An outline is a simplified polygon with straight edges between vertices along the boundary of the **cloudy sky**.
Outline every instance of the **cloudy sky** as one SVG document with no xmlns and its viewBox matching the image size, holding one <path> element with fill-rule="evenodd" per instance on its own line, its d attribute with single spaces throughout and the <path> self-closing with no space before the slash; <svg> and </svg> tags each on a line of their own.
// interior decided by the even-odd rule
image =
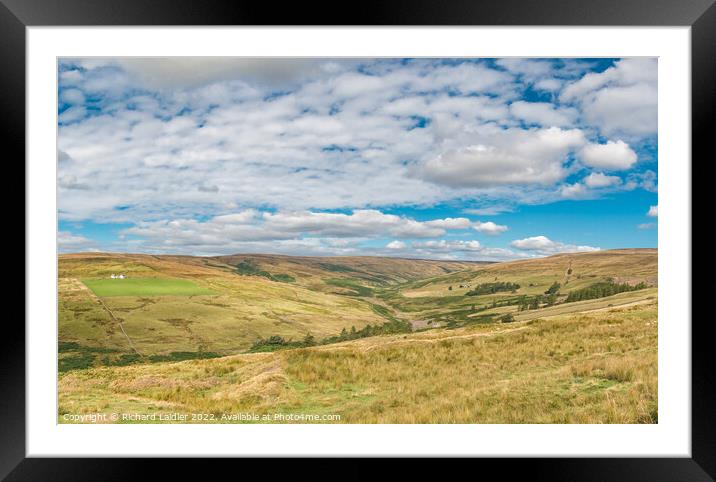
<svg viewBox="0 0 716 482">
<path fill-rule="evenodd" d="M 312 255 L 384 255 L 427 258 L 501 260 L 599 249 L 657 246 L 657 60 L 649 59 L 383 59 L 94 58 L 60 60 L 58 75 L 58 168 L 59 248 L 61 252 L 102 251 L 207 255 L 255 252 Z"/>
</svg>

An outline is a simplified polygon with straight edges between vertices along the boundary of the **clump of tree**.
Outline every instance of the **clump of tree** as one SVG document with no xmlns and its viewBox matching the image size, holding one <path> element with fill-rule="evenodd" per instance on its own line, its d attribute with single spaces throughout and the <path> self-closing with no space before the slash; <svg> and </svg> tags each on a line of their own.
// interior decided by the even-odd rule
<svg viewBox="0 0 716 482">
<path fill-rule="evenodd" d="M 154 362 L 173 361 L 181 361 L 197 359 L 207 359 L 220 357 L 220 354 L 213 352 L 194 352 L 181 351 L 177 352 L 172 352 L 168 354 L 161 354 L 151 355 L 148 357 L 150 361 Z"/>
<path fill-rule="evenodd" d="M 611 279 L 604 282 L 598 282 L 588 287 L 572 291 L 568 295 L 565 302 L 573 302 L 606 297 L 625 292 L 635 291 L 647 288 L 648 286 L 645 282 L 641 282 L 635 285 L 631 285 L 627 283 L 616 283 Z"/>
<path fill-rule="evenodd" d="M 499 318 L 502 323 L 509 323 L 514 322 L 516 321 L 514 317 L 511 313 L 508 313 Z"/>
<path fill-rule="evenodd" d="M 544 293 L 546 295 L 550 295 L 558 293 L 559 289 L 561 288 L 561 284 L 559 282 L 555 281 Z"/>
<path fill-rule="evenodd" d="M 541 295 L 535 295 L 537 296 L 530 297 L 524 296 L 519 299 L 518 304 L 518 311 L 524 311 L 538 309 L 543 304 L 550 304 L 550 300 L 553 305 L 556 300 L 556 295 L 551 295 L 547 296 Z"/>
<path fill-rule="evenodd" d="M 309 331 L 301 341 L 295 341 L 291 339 L 286 339 L 278 335 L 273 335 L 267 338 L 260 338 L 255 341 L 249 350 L 249 352 L 267 352 L 290 348 L 302 348 L 316 346 L 318 343 L 313 335 Z"/>
<path fill-rule="evenodd" d="M 324 345 L 384 334 L 392 334 L 412 332 L 412 325 L 408 322 L 395 319 L 379 325 L 367 325 L 358 331 L 353 325 L 350 330 L 343 328 L 340 334 L 325 338 L 318 342 L 313 335 L 309 333 L 300 341 L 287 340 L 278 335 L 274 335 L 267 338 L 260 338 L 253 343 L 248 352 L 267 352 L 291 348 L 303 348 L 320 345 Z"/>
<path fill-rule="evenodd" d="M 353 325 L 350 330 L 343 329 L 339 335 L 325 338 L 319 343 L 323 345 L 362 338 L 387 334 L 405 333 L 412 332 L 412 325 L 408 322 L 395 319 L 379 325 L 367 325 L 358 331 Z"/>
<path fill-rule="evenodd" d="M 304 346 L 312 346 L 316 345 L 315 337 L 309 332 L 304 338 L 303 342 Z"/>
<path fill-rule="evenodd" d="M 254 342 L 249 350 L 251 352 L 269 352 L 287 348 L 297 348 L 303 346 L 300 342 L 296 342 L 291 339 L 287 340 L 278 335 L 273 335 L 267 338 L 259 338 Z"/>
<path fill-rule="evenodd" d="M 492 294 L 500 292 L 505 292 L 507 291 L 514 292 L 521 287 L 519 284 L 510 282 L 491 282 L 477 285 L 471 290 L 466 293 L 467 296 L 475 296 L 488 294 Z"/>
</svg>

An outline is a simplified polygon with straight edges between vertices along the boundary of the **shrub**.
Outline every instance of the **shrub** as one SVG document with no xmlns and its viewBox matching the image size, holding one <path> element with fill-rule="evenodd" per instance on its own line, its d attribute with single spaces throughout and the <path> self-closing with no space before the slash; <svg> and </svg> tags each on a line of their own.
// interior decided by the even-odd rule
<svg viewBox="0 0 716 482">
<path fill-rule="evenodd" d="M 588 287 L 570 292 L 565 302 L 573 302 L 599 298 L 611 296 L 619 293 L 639 290 L 647 288 L 647 284 L 643 282 L 633 286 L 626 283 L 616 283 L 611 279 L 607 281 L 596 283 Z"/>
<path fill-rule="evenodd" d="M 477 285 L 476 287 L 466 293 L 467 296 L 475 296 L 487 294 L 493 294 L 498 292 L 502 292 L 509 291 L 513 292 L 520 288 L 519 284 L 508 282 L 495 282 L 491 283 L 486 283 Z"/>
<path fill-rule="evenodd" d="M 556 294 L 559 290 L 561 286 L 560 282 L 555 281 L 544 293 L 545 295 L 549 295 Z"/>
<path fill-rule="evenodd" d="M 252 346 L 248 352 L 267 352 L 290 348 L 303 348 L 318 345 L 323 345 L 385 334 L 389 334 L 408 333 L 412 332 L 412 325 L 408 322 L 396 319 L 379 325 L 367 325 L 358 331 L 353 325 L 350 330 L 343 328 L 340 334 L 325 338 L 316 343 L 314 336 L 309 333 L 302 341 L 297 341 L 285 340 L 282 336 L 274 335 L 266 339 L 259 338 Z"/>
</svg>

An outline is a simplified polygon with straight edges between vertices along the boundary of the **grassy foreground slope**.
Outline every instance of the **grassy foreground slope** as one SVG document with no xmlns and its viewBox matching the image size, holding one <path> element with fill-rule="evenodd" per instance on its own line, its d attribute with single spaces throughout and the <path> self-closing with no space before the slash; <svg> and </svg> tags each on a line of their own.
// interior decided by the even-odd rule
<svg viewBox="0 0 716 482">
<path fill-rule="evenodd" d="M 203 422 L 231 422 L 220 417 L 245 412 L 260 414 L 291 413 L 338 414 L 342 423 L 657 423 L 657 303 L 654 298 L 637 305 L 568 314 L 508 324 L 473 325 L 452 330 L 438 329 L 403 335 L 371 337 L 338 344 L 268 353 L 237 355 L 215 359 L 79 370 L 62 375 L 59 381 L 59 422 L 66 422 L 63 414 L 122 413 L 156 414 L 173 412 L 210 414 L 212 418 Z"/>
</svg>

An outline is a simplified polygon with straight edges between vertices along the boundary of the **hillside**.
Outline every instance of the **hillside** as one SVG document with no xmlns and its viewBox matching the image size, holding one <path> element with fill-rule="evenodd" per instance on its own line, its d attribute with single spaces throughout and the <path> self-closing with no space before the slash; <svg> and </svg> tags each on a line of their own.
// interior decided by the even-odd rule
<svg viewBox="0 0 716 482">
<path fill-rule="evenodd" d="M 243 411 L 261 415 L 292 413 L 340 416 L 341 423 L 655 423 L 657 419 L 657 250 L 617 250 L 487 264 L 381 258 L 323 258 L 247 255 L 214 257 L 162 256 L 105 253 L 62 255 L 59 261 L 59 422 L 74 422 L 64 414 L 130 412 L 147 417 L 165 412 L 210 414 L 202 422 L 242 422 L 230 416 Z M 112 274 L 126 274 L 126 279 L 111 279 Z"/>
<path fill-rule="evenodd" d="M 92 254 L 88 255 L 61 255 L 59 261 L 59 336 L 61 359 L 68 358 L 73 365 L 102 364 L 104 359 L 116 363 L 140 361 L 154 355 L 211 356 L 245 351 L 256 339 L 269 334 L 298 339 L 309 333 L 322 337 L 339 333 L 344 328 L 361 327 L 367 324 L 381 324 L 389 320 L 374 311 L 370 304 L 356 298 L 310 290 L 297 284 L 272 281 L 260 276 L 245 276 L 211 265 L 211 260 L 200 258 L 128 255 Z M 175 284 L 181 279 L 195 285 L 195 291 L 157 294 L 155 279 Z M 102 291 L 94 292 L 87 287 L 96 285 L 100 280 L 118 286 L 120 291 L 110 296 L 104 296 Z M 147 292 L 126 291 L 134 281 L 140 281 Z M 111 273 L 124 273 L 129 279 L 109 280 Z"/>
<path fill-rule="evenodd" d="M 443 327 L 454 328 L 475 324 L 493 323 L 508 315 L 518 320 L 535 319 L 543 309 L 555 315 L 581 311 L 580 304 L 568 303 L 570 293 L 606 283 L 619 283 L 636 289 L 591 301 L 591 307 L 610 307 L 642 301 L 656 297 L 657 250 L 621 250 L 556 256 L 503 263 L 477 263 L 368 257 L 295 257 L 268 255 L 241 255 L 213 257 L 93 253 L 60 255 L 58 273 L 60 371 L 103 365 L 120 365 L 168 360 L 215 357 L 245 352 L 259 340 L 274 339 L 278 342 L 261 346 L 259 351 L 299 346 L 306 336 L 320 342 L 344 340 L 351 332 L 361 336 Z M 561 285 L 553 297 L 543 295 L 556 282 Z M 111 274 L 126 274 L 127 279 L 113 280 Z"/>
<path fill-rule="evenodd" d="M 242 413 L 268 416 L 270 422 L 287 422 L 275 414 L 309 414 L 332 417 L 331 423 L 657 423 L 657 304 L 654 300 L 642 305 L 543 318 L 522 323 L 477 325 L 451 330 L 433 330 L 412 334 L 372 337 L 319 347 L 173 363 L 163 363 L 73 371 L 59 378 L 59 422 L 73 422 L 63 414 L 92 413 L 134 413 L 149 417 L 164 413 L 205 413 L 207 418 L 185 422 L 218 423 L 246 422 L 235 417 Z"/>
<path fill-rule="evenodd" d="M 339 334 L 344 329 L 360 329 L 367 325 L 377 326 L 394 321 L 395 317 L 372 299 L 373 288 L 452 271 L 470 269 L 479 264 L 470 263 L 359 257 L 335 258 L 318 258 L 263 255 L 243 255 L 219 257 L 161 256 L 132 254 L 85 253 L 60 255 L 58 268 L 59 326 L 61 368 L 72 368 L 103 364 L 124 364 L 169 357 L 189 358 L 214 356 L 245 351 L 259 338 L 273 336 L 297 340 L 309 335 L 322 338 Z M 127 275 L 125 280 L 110 279 L 111 274 Z"/>
<path fill-rule="evenodd" d="M 310 257 L 288 256 L 253 254 L 255 255 L 236 255 L 215 257 L 210 259 L 234 268 L 252 270 L 274 276 L 289 275 L 299 284 L 322 290 L 326 289 L 324 280 L 333 278 L 340 279 L 352 279 L 368 285 L 389 285 L 474 269 L 491 263 L 408 259 L 399 258 L 359 256 L 331 257 Z"/>
<path fill-rule="evenodd" d="M 474 269 L 405 283 L 385 290 L 382 295 L 383 300 L 393 309 L 410 314 L 414 324 L 420 326 L 459 323 L 484 316 L 486 320 L 508 313 L 525 318 L 518 312 L 521 302 L 529 302 L 545 294 L 555 282 L 560 284 L 553 303 L 563 303 L 571 292 L 586 289 L 597 284 L 610 282 L 635 286 L 642 282 L 649 287 L 657 287 L 658 265 L 658 252 L 654 249 L 631 249 L 555 255 L 548 257 L 490 264 Z M 484 287 L 501 283 L 509 283 L 520 286 L 517 288 L 469 296 L 480 286 Z M 639 297 L 655 294 L 656 289 L 634 291 L 633 296 Z M 539 301 L 540 308 L 549 300 Z M 574 306 L 562 309 L 576 310 Z"/>
<path fill-rule="evenodd" d="M 572 289 L 586 285 L 597 279 L 613 278 L 620 282 L 637 282 L 644 281 L 651 285 L 657 285 L 658 263 L 658 253 L 656 249 L 630 249 L 626 250 L 613 250 L 581 253 L 559 254 L 553 256 L 490 264 L 482 267 L 472 275 L 463 276 L 447 275 L 440 276 L 414 284 L 415 290 L 407 286 L 402 292 L 407 296 L 422 296 L 439 293 L 443 294 L 447 287 L 456 283 L 463 284 L 474 284 L 496 278 L 505 281 L 517 282 L 539 288 L 557 281 L 566 287 L 571 283 Z M 463 291 L 457 286 L 453 286 L 455 294 Z"/>
</svg>

